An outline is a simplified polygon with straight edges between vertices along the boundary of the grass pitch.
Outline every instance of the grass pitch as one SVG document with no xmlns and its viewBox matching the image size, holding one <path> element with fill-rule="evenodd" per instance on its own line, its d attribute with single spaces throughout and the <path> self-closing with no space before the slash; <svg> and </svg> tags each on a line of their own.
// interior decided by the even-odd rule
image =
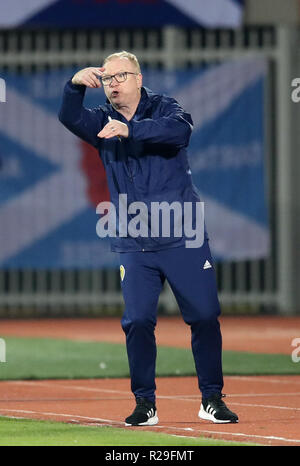
<svg viewBox="0 0 300 466">
<path fill-rule="evenodd" d="M 0 380 L 35 379 L 48 379 L 52 378 L 61 379 L 129 377 L 128 363 L 125 345 L 100 342 L 84 342 L 56 339 L 26 338 L 5 338 L 6 346 L 6 362 L 0 364 Z M 290 356 L 281 354 L 261 354 L 241 352 L 223 351 L 223 369 L 224 375 L 300 375 L 300 365 L 293 362 Z M 157 376 L 195 376 L 195 368 L 191 349 L 174 348 L 159 346 L 157 357 Z"/>
<path fill-rule="evenodd" d="M 25 419 L 12 419 L 4 417 L 0 417 L 0 446 L 107 446 L 177 446 L 192 446 L 196 447 L 203 446 L 243 446 L 252 444 L 200 438 L 195 439 L 187 437 L 175 436 L 153 432 L 132 430 L 128 429 L 107 427 L 83 426 L 57 422 L 41 421 Z"/>
</svg>

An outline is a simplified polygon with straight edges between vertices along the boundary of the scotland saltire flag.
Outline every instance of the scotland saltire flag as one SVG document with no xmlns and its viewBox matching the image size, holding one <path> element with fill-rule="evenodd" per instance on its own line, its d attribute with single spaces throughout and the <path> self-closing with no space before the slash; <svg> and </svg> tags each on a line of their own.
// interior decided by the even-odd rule
<svg viewBox="0 0 300 466">
<path fill-rule="evenodd" d="M 93 27 L 161 27 L 167 25 L 174 25 L 186 27 L 194 27 L 201 26 L 209 28 L 235 28 L 240 26 L 242 21 L 244 0 L 10 0 L 6 2 L 2 1 L 0 7 L 0 27 L 8 28 L 15 27 L 82 27 L 86 28 Z"/>
<path fill-rule="evenodd" d="M 96 207 L 100 202 L 109 200 L 106 178 L 102 163 L 96 150 L 69 132 L 59 121 L 57 115 L 61 102 L 63 86 L 75 70 L 65 69 L 19 75 L 7 74 L 2 76 L 6 83 L 6 101 L 0 103 L 0 266 L 11 268 L 82 268 L 113 266 L 117 265 L 117 255 L 110 252 L 109 238 L 101 239 L 96 234 L 97 215 Z M 265 183 L 263 106 L 266 63 L 259 59 L 247 59 L 186 71 L 148 71 L 143 74 L 144 85 L 155 90 L 175 97 L 186 110 L 192 114 L 194 125 L 189 152 L 189 159 L 193 180 L 200 192 L 204 206 L 205 218 L 213 254 L 217 260 L 234 260 L 263 258 L 269 254 L 269 233 Z M 104 102 L 103 89 L 88 89 L 85 102 L 87 107 L 95 107 Z"/>
</svg>

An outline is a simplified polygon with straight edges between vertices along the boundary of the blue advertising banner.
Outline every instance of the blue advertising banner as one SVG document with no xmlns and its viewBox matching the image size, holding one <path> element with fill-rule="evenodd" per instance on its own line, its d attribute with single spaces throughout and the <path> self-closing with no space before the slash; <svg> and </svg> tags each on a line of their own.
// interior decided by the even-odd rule
<svg viewBox="0 0 300 466">
<path fill-rule="evenodd" d="M 61 101 L 63 86 L 75 70 L 65 69 L 31 74 L 17 75 L 7 74 L 0 76 L 6 82 L 6 101 L 0 103 L 0 266 L 11 268 L 81 268 L 117 266 L 116 254 L 110 252 L 109 238 L 101 239 L 96 235 L 96 225 L 99 218 L 95 208 L 101 201 L 109 200 L 105 171 L 96 150 L 70 133 L 59 121 L 57 115 Z M 143 74 L 144 85 L 154 90 L 175 97 L 186 110 L 192 114 L 194 125 L 189 152 L 189 159 L 193 180 L 200 192 L 205 206 L 205 217 L 213 254 L 217 260 L 232 260 L 262 258 L 269 254 L 269 233 L 265 189 L 263 104 L 266 67 L 264 61 L 252 59 L 235 61 L 190 71 L 148 71 Z M 88 89 L 85 101 L 86 107 L 96 107 L 105 101 L 102 89 Z"/>
<path fill-rule="evenodd" d="M 122 27 L 161 27 L 167 25 L 174 25 L 186 27 L 199 26 L 216 28 L 221 27 L 233 28 L 241 26 L 243 11 L 243 0 L 115 0 L 11 0 L 7 2 L 2 2 L 0 9 L 0 27 L 4 28 L 21 27 L 65 27 L 72 28 L 81 27 L 88 28 L 107 27 L 111 28 Z"/>
</svg>

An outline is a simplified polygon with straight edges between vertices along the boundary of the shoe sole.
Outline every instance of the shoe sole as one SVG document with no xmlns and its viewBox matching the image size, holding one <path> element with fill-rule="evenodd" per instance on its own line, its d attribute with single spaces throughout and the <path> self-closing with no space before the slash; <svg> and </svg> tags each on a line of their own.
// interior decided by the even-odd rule
<svg viewBox="0 0 300 466">
<path fill-rule="evenodd" d="M 155 425 L 159 422 L 159 418 L 156 416 L 155 416 L 145 421 L 147 422 L 134 424 L 126 423 L 125 421 L 125 426 L 151 426 Z"/>
<path fill-rule="evenodd" d="M 216 423 L 238 423 L 238 420 L 220 420 L 215 418 L 214 415 L 207 413 L 204 409 L 203 405 L 201 403 L 200 411 L 199 409 L 198 417 L 204 420 L 208 420 L 213 422 Z"/>
</svg>

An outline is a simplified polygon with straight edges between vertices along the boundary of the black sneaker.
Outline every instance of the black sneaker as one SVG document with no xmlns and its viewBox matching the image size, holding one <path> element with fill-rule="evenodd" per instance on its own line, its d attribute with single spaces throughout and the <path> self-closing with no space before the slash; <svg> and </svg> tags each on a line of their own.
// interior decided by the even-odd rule
<svg viewBox="0 0 300 466">
<path fill-rule="evenodd" d="M 155 404 L 148 400 L 144 398 L 136 398 L 136 408 L 130 416 L 125 419 L 125 426 L 141 426 L 154 425 L 158 423 L 157 411 Z"/>
<path fill-rule="evenodd" d="M 238 423 L 238 416 L 227 408 L 226 404 L 224 403 L 222 399 L 226 395 L 219 394 L 215 394 L 209 398 L 203 399 L 201 405 L 198 415 L 201 419 L 209 420 L 215 423 Z"/>
</svg>

